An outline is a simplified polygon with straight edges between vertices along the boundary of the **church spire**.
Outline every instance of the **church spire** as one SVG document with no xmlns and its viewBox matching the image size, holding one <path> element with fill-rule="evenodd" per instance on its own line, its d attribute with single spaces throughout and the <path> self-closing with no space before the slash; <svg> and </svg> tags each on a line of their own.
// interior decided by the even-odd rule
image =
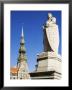
<svg viewBox="0 0 72 90">
<path fill-rule="evenodd" d="M 22 28 L 21 37 L 20 44 L 19 53 L 18 62 L 25 61 L 27 60 L 26 55 L 26 50 L 24 40 L 23 27 Z"/>
<path fill-rule="evenodd" d="M 22 28 L 21 37 L 20 44 L 19 53 L 17 65 L 18 69 L 18 74 L 17 78 L 20 79 L 29 79 L 30 77 L 29 73 L 28 72 L 27 60 L 26 53 L 25 45 L 24 40 L 23 27 Z"/>
</svg>

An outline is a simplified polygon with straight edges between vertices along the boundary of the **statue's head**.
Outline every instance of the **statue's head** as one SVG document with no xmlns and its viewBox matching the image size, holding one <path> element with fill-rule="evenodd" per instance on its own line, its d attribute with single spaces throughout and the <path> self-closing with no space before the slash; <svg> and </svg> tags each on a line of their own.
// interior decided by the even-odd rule
<svg viewBox="0 0 72 90">
<path fill-rule="evenodd" d="M 48 18 L 52 18 L 52 14 L 50 13 L 48 13 Z"/>
<path fill-rule="evenodd" d="M 52 18 L 53 23 L 56 23 L 56 19 L 57 18 L 53 17 Z"/>
</svg>

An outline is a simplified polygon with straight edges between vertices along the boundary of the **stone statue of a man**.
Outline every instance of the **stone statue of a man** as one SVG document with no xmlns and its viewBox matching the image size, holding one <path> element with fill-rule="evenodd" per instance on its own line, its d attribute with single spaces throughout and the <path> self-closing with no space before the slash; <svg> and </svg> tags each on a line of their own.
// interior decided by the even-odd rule
<svg viewBox="0 0 72 90">
<path fill-rule="evenodd" d="M 48 20 L 47 20 L 45 25 L 44 28 L 44 29 L 46 32 L 47 41 L 43 41 L 46 43 L 48 41 L 49 46 L 48 46 L 44 44 L 45 46 L 43 47 L 49 48 L 50 46 L 51 50 L 52 51 L 56 53 L 58 53 L 59 41 L 59 34 L 58 25 L 56 23 L 56 18 L 52 16 L 54 15 L 50 14 L 52 13 L 48 13 Z"/>
</svg>

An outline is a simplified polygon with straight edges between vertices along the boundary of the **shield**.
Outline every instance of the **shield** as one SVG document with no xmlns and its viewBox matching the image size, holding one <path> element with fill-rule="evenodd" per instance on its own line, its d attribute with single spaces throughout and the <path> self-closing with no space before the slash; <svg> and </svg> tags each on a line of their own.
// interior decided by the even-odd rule
<svg viewBox="0 0 72 90">
<path fill-rule="evenodd" d="M 48 41 L 50 45 L 50 46 L 54 52 L 58 53 L 59 41 L 59 36 L 58 25 L 53 25 L 51 26 L 46 28 L 46 33 Z"/>
</svg>

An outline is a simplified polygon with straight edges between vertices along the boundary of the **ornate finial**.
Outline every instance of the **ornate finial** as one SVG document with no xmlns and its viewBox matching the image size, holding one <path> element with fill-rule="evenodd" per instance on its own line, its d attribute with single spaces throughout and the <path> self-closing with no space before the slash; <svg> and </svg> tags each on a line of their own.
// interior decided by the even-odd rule
<svg viewBox="0 0 72 90">
<path fill-rule="evenodd" d="M 23 30 L 23 25 L 22 27 L 22 32 L 21 36 L 24 37 Z"/>
</svg>

